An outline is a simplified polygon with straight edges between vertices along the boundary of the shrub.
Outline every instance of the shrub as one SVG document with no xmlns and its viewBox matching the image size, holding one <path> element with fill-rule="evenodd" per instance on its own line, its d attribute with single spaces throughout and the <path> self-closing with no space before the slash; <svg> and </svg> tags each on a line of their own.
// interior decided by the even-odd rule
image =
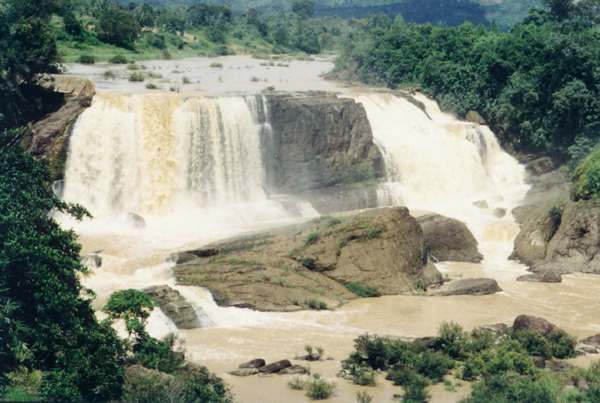
<svg viewBox="0 0 600 403">
<path fill-rule="evenodd" d="M 133 72 L 129 77 L 129 81 L 132 82 L 141 82 L 145 81 L 145 77 L 143 73 L 139 72 Z"/>
<path fill-rule="evenodd" d="M 155 339 L 144 334 L 136 343 L 133 347 L 133 356 L 131 360 L 134 363 L 139 364 L 147 368 L 156 370 L 167 373 L 171 373 L 181 368 L 184 363 L 184 354 L 173 350 L 175 339 L 173 335 L 169 335 L 162 340 Z"/>
<path fill-rule="evenodd" d="M 288 387 L 293 390 L 303 390 L 305 386 L 306 382 L 301 378 L 299 377 L 295 377 L 292 381 L 288 382 Z"/>
<path fill-rule="evenodd" d="M 162 74 L 154 72 L 148 72 L 148 76 L 151 78 L 157 79 L 161 79 L 163 77 Z"/>
<path fill-rule="evenodd" d="M 104 79 L 109 80 L 115 79 L 116 77 L 115 73 L 111 70 L 106 70 L 103 74 Z"/>
<path fill-rule="evenodd" d="M 319 234 L 316 232 L 311 232 L 307 237 L 304 244 L 307 247 L 316 243 L 319 239 Z"/>
<path fill-rule="evenodd" d="M 506 341 L 493 350 L 484 351 L 481 355 L 483 362 L 483 366 L 480 371 L 484 376 L 488 376 L 508 372 L 513 372 L 524 375 L 530 375 L 535 373 L 536 369 L 533 361 L 520 344 L 514 341 Z"/>
<path fill-rule="evenodd" d="M 573 200 L 588 200 L 597 197 L 600 192 L 600 148 L 597 148 L 588 155 L 579 165 L 574 172 L 573 183 Z"/>
<path fill-rule="evenodd" d="M 335 388 L 335 384 L 327 381 L 321 378 L 319 374 L 315 374 L 312 379 L 305 383 L 305 390 L 306 396 L 313 400 L 323 400 L 327 399 L 332 396 Z"/>
<path fill-rule="evenodd" d="M 405 392 L 403 398 L 403 402 L 425 402 L 428 396 L 426 390 L 428 383 L 427 379 L 423 376 L 417 373 L 415 370 L 407 368 L 398 368 L 400 369 L 395 369 L 389 372 L 387 379 L 391 380 L 395 384 L 403 387 Z"/>
<path fill-rule="evenodd" d="M 357 403 L 371 403 L 373 402 L 373 398 L 368 392 L 364 391 L 357 392 L 356 399 Z"/>
<path fill-rule="evenodd" d="M 460 360 L 466 358 L 469 348 L 469 339 L 467 334 L 463 330 L 461 326 L 455 323 L 442 323 L 439 329 L 438 334 L 433 343 L 433 348 L 436 350 L 442 351 L 454 359 Z"/>
<path fill-rule="evenodd" d="M 562 359 L 575 356 L 575 340 L 565 332 L 559 329 L 555 329 L 546 335 L 537 332 L 525 331 L 518 332 L 513 336 L 527 351 L 531 355 L 541 356 L 545 358 L 550 358 L 554 357 Z"/>
<path fill-rule="evenodd" d="M 81 54 L 79 58 L 79 63 L 86 64 L 95 64 L 96 61 L 94 56 L 93 55 L 85 54 Z"/>
<path fill-rule="evenodd" d="M 556 402 L 560 385 L 559 387 L 556 381 L 546 377 L 540 377 L 522 376 L 513 372 L 498 374 L 488 377 L 474 385 L 471 396 L 464 401 L 467 403 L 487 403 L 491 402 L 506 403 L 520 402 L 525 403 L 537 403 Z"/>
<path fill-rule="evenodd" d="M 382 295 L 376 287 L 375 287 L 356 282 L 346 283 L 345 287 L 351 292 L 362 298 L 378 297 Z"/>
<path fill-rule="evenodd" d="M 415 359 L 414 366 L 418 373 L 430 379 L 435 383 L 441 382 L 450 369 L 454 368 L 454 362 L 447 355 L 440 352 L 433 352 L 430 350 L 423 350 Z"/>
<path fill-rule="evenodd" d="M 366 386 L 376 386 L 376 373 L 372 369 L 363 367 L 357 367 L 357 369 L 352 375 L 352 382 L 357 385 Z"/>
<path fill-rule="evenodd" d="M 217 68 L 222 69 L 223 67 L 223 63 L 218 62 L 214 62 L 212 63 L 211 63 L 209 67 L 213 68 Z"/>
<path fill-rule="evenodd" d="M 131 62 L 127 65 L 127 69 L 132 71 L 136 71 L 140 69 L 140 67 L 137 63 L 133 62 Z"/>
<path fill-rule="evenodd" d="M 182 80 L 182 82 L 184 85 L 191 84 L 191 80 L 187 77 L 183 77 Z"/>
<path fill-rule="evenodd" d="M 150 33 L 146 36 L 146 41 L 149 46 L 159 49 L 165 49 L 167 45 L 166 44 L 166 40 L 164 34 Z"/>
<path fill-rule="evenodd" d="M 324 350 L 323 348 L 319 346 L 305 345 L 305 350 L 307 354 L 305 358 L 308 360 L 313 361 L 317 361 L 321 359 L 324 354 Z"/>
<path fill-rule="evenodd" d="M 150 83 L 146 84 L 145 88 L 151 90 L 155 90 L 159 89 L 159 87 L 153 83 Z"/>
<path fill-rule="evenodd" d="M 109 61 L 110 63 L 115 64 L 126 64 L 128 63 L 128 59 L 123 55 L 114 55 Z"/>
<path fill-rule="evenodd" d="M 304 302 L 310 309 L 317 310 L 324 310 L 328 309 L 328 307 L 326 303 L 320 300 L 316 299 L 310 299 Z"/>
</svg>

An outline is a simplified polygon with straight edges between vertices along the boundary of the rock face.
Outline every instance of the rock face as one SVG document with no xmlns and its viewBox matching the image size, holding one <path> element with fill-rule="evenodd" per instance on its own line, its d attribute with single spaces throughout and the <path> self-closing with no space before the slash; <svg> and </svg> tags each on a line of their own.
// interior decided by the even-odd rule
<svg viewBox="0 0 600 403">
<path fill-rule="evenodd" d="M 528 282 L 552 283 L 562 283 L 562 277 L 560 273 L 547 271 L 545 272 L 541 272 L 530 274 L 524 275 L 517 278 L 517 281 Z"/>
<path fill-rule="evenodd" d="M 558 329 L 556 325 L 555 325 L 543 318 L 538 317 L 529 315 L 520 315 L 514 320 L 513 327 L 513 332 L 526 331 L 538 333 L 546 335 Z"/>
<path fill-rule="evenodd" d="M 48 77 L 40 83 L 42 87 L 64 96 L 64 104 L 57 110 L 49 114 L 34 124 L 30 134 L 23 139 L 23 145 L 34 157 L 43 159 L 48 162 L 52 179 L 57 180 L 63 177 L 69 142 L 72 126 L 83 111 L 90 106 L 95 90 L 93 83 L 86 79 L 58 75 Z"/>
<path fill-rule="evenodd" d="M 354 283 L 375 288 L 383 295 L 409 293 L 432 284 L 441 282 L 441 275 L 427 260 L 422 232 L 416 221 L 405 208 L 385 208 L 337 218 L 323 217 L 309 223 L 282 228 L 233 239 L 211 245 L 220 251 L 219 255 L 200 258 L 175 266 L 174 273 L 179 284 L 202 286 L 210 290 L 219 305 L 252 307 L 259 310 L 289 311 L 309 308 L 322 309 L 323 305 L 316 302 L 325 302 L 328 307 L 337 306 L 357 297 L 343 285 Z"/>
<path fill-rule="evenodd" d="M 600 273 L 600 206 L 594 201 L 567 201 L 561 210 L 555 207 L 548 210 L 543 210 L 529 215 L 528 219 L 522 224 L 522 229 L 515 242 L 515 247 L 512 257 L 525 263 L 535 272 L 547 272 L 566 273 L 573 272 Z"/>
<path fill-rule="evenodd" d="M 263 150 L 269 187 L 275 192 L 288 192 L 322 188 L 345 182 L 356 182 L 383 176 L 383 160 L 380 152 L 374 143 L 371 128 L 364 107 L 351 99 L 339 98 L 333 95 L 317 94 L 300 96 L 276 95 L 268 97 L 268 113 L 272 129 L 272 133 L 264 139 Z"/>
<path fill-rule="evenodd" d="M 478 250 L 478 244 L 476 240 L 465 224 L 457 220 L 436 214 L 430 214 L 416 218 L 423 231 L 426 248 L 433 258 L 439 261 L 449 261 L 470 262 L 477 263 L 481 261 L 483 257 Z"/>
<path fill-rule="evenodd" d="M 482 278 L 475 278 L 471 279 L 464 279 L 452 281 L 437 289 L 431 291 L 429 295 L 436 296 L 445 296 L 468 295 L 487 295 L 502 291 L 496 281 L 497 280 Z"/>
<path fill-rule="evenodd" d="M 192 305 L 186 301 L 180 293 L 168 286 L 164 285 L 165 286 L 156 286 L 144 289 L 144 292 L 153 298 L 158 304 L 162 312 L 167 316 L 172 319 L 176 326 L 180 329 L 191 329 L 200 327 L 201 325 L 200 321 Z"/>
</svg>

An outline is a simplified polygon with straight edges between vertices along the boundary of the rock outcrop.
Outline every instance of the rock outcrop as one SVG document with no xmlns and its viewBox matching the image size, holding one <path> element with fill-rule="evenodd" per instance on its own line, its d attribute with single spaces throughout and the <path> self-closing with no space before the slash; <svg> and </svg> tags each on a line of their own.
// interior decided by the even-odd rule
<svg viewBox="0 0 600 403">
<path fill-rule="evenodd" d="M 49 165 L 50 174 L 53 180 L 58 180 L 63 177 L 72 127 L 79 116 L 90 104 L 95 91 L 94 86 L 89 80 L 65 76 L 53 76 L 41 83 L 44 88 L 64 95 L 64 104 L 60 108 L 33 124 L 31 133 L 23 139 L 23 145 L 34 157 L 46 160 Z"/>
<path fill-rule="evenodd" d="M 554 331 L 558 329 L 556 325 L 543 318 L 530 315 L 520 315 L 514 320 L 512 328 L 513 332 L 519 332 L 524 331 L 538 333 L 545 335 L 549 334 Z"/>
<path fill-rule="evenodd" d="M 560 273 L 549 271 L 544 271 L 546 272 L 541 272 L 524 275 L 517 278 L 517 281 L 526 282 L 554 283 L 558 283 L 562 282 L 562 277 Z"/>
<path fill-rule="evenodd" d="M 471 278 L 469 279 L 462 279 L 449 282 L 438 288 L 432 290 L 429 294 L 433 296 L 446 296 L 469 295 L 487 295 L 496 293 L 502 291 L 495 279 L 479 278 Z"/>
<path fill-rule="evenodd" d="M 268 96 L 268 113 L 272 131 L 269 136 L 264 136 L 263 152 L 269 187 L 275 192 L 290 192 L 328 187 L 339 183 L 358 182 L 383 176 L 383 161 L 381 153 L 374 143 L 372 132 L 364 107 L 352 99 L 339 98 L 332 94 L 321 93 L 316 95 L 304 94 L 300 96 L 280 95 Z"/>
<path fill-rule="evenodd" d="M 191 329 L 201 327 L 201 323 L 192 305 L 184 299 L 182 295 L 177 291 L 168 286 L 165 285 L 161 286 L 155 286 L 144 289 L 143 291 L 155 300 L 162 312 L 172 320 L 179 329 Z"/>
<path fill-rule="evenodd" d="M 466 225 L 458 220 L 446 217 L 436 214 L 429 214 L 416 218 L 422 229 L 425 239 L 425 245 L 427 250 L 436 261 L 447 261 L 470 262 L 476 263 L 480 262 L 483 258 L 482 254 L 478 251 L 478 242 L 469 230 Z"/>
<path fill-rule="evenodd" d="M 219 305 L 249 307 L 266 311 L 289 311 L 309 308 L 318 309 L 337 306 L 357 297 L 344 286 L 351 283 L 374 288 L 383 295 L 410 293 L 429 285 L 441 282 L 441 275 L 427 260 L 421 228 L 406 208 L 385 208 L 337 218 L 323 217 L 308 223 L 273 230 L 225 241 L 210 246 L 220 251 L 217 256 L 201 257 L 176 266 L 173 271 L 179 284 L 207 287 L 211 292 Z"/>
</svg>

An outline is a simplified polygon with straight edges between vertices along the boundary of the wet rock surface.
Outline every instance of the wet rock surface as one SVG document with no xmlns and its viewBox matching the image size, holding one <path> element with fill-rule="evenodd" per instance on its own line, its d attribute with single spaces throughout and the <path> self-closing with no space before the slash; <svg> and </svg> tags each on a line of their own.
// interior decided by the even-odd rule
<svg viewBox="0 0 600 403">
<path fill-rule="evenodd" d="M 322 188 L 341 183 L 357 182 L 383 176 L 383 160 L 380 152 L 373 140 L 372 130 L 363 106 L 350 98 L 339 98 L 332 94 L 323 93 L 315 95 L 305 94 L 301 96 L 283 95 L 268 96 L 268 116 L 272 129 L 271 137 L 265 142 L 264 153 L 268 185 L 274 192 L 286 192 Z"/>
<path fill-rule="evenodd" d="M 428 214 L 423 216 L 419 216 L 417 220 L 422 229 L 425 239 L 425 247 L 433 258 L 437 261 L 447 261 L 470 262 L 476 263 L 480 262 L 483 258 L 482 254 L 478 251 L 478 245 L 477 241 L 465 224 L 458 220 L 450 218 L 437 214 Z"/>
<path fill-rule="evenodd" d="M 551 283 L 558 283 L 562 282 L 562 276 L 559 272 L 544 271 L 546 272 L 541 272 L 524 275 L 517 278 L 517 281 L 528 282 Z"/>
<path fill-rule="evenodd" d="M 495 279 L 481 278 L 472 278 L 470 279 L 463 279 L 451 281 L 436 289 L 430 291 L 429 295 L 436 296 L 476 295 L 487 295 L 496 293 L 502 291 Z"/>
<path fill-rule="evenodd" d="M 304 224 L 289 226 L 220 242 L 210 246 L 219 250 L 219 255 L 200 258 L 175 266 L 174 273 L 179 284 L 207 287 L 212 293 L 218 304 L 229 306 L 243 306 L 266 311 L 290 311 L 304 309 L 323 309 L 337 306 L 358 297 L 344 285 L 351 284 L 373 288 L 383 295 L 415 292 L 418 288 L 441 282 L 441 275 L 434 266 L 427 261 L 422 230 L 406 208 L 385 208 L 336 217 L 323 217 Z"/>
<path fill-rule="evenodd" d="M 143 291 L 155 300 L 163 313 L 167 316 L 172 319 L 176 326 L 180 329 L 192 329 L 201 327 L 201 323 L 193 306 L 183 298 L 183 296 L 177 291 L 168 286 L 165 285 L 161 286 L 157 286 L 146 288 Z"/>
</svg>

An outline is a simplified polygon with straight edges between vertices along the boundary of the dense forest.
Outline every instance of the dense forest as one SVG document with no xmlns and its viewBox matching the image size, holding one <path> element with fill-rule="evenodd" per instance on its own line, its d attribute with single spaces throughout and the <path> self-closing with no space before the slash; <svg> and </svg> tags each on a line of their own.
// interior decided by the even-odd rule
<svg viewBox="0 0 600 403">
<path fill-rule="evenodd" d="M 508 32 L 467 24 L 455 28 L 412 24 L 383 17 L 372 18 L 363 30 L 354 33 L 337 65 L 339 71 L 348 73 L 365 82 L 385 84 L 391 88 L 402 87 L 419 88 L 439 100 L 443 108 L 464 116 L 470 111 L 478 111 L 506 142 L 518 150 L 548 152 L 559 158 L 578 160 L 595 146 L 598 140 L 600 113 L 598 94 L 600 87 L 600 39 L 597 27 L 600 20 L 598 1 L 589 0 L 576 3 L 566 0 L 547 0 L 547 9 L 533 9 L 527 18 Z"/>
</svg>

